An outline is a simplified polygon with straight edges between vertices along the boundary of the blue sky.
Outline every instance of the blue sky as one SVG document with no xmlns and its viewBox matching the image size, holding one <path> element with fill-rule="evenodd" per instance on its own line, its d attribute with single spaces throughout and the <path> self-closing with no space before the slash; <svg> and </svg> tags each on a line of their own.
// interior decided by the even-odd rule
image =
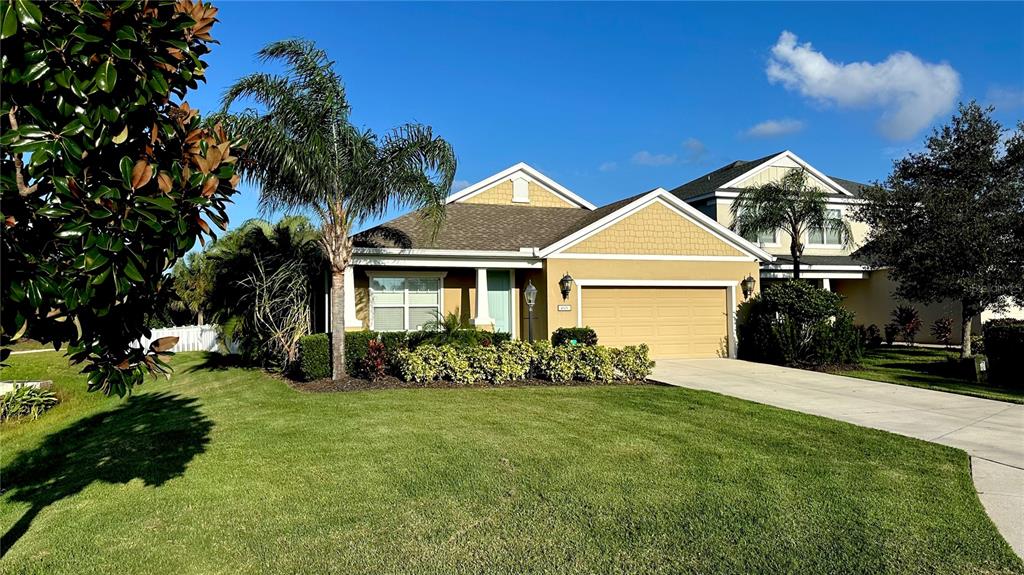
<svg viewBox="0 0 1024 575">
<path fill-rule="evenodd" d="M 215 109 L 225 88 L 240 76 L 262 69 L 253 54 L 268 41 L 292 37 L 309 38 L 328 51 L 346 84 L 355 123 L 381 132 L 408 121 L 427 123 L 453 144 L 459 159 L 458 186 L 473 182 L 523 160 L 598 205 L 658 186 L 670 188 L 735 159 L 751 159 L 788 148 L 830 175 L 864 181 L 885 178 L 893 158 L 920 147 L 931 126 L 947 121 L 957 101 L 974 99 L 997 106 L 996 117 L 1009 126 L 1024 118 L 1024 3 L 809 4 L 805 3 L 711 4 L 431 4 L 269 3 L 221 1 L 214 37 L 221 42 L 208 57 L 208 82 L 186 98 L 203 111 Z M 246 187 L 229 213 L 233 226 L 257 214 L 258 190 Z"/>
</svg>

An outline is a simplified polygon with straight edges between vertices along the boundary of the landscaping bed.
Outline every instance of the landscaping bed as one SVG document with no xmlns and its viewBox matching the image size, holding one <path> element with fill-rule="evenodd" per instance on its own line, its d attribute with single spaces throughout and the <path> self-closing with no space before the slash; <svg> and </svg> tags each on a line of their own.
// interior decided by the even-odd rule
<svg viewBox="0 0 1024 575">
<path fill-rule="evenodd" d="M 398 389 L 407 389 L 426 388 L 433 389 L 456 388 L 475 388 L 479 389 L 516 387 L 575 386 L 622 385 L 658 385 L 648 381 L 616 381 L 612 382 L 580 381 L 575 380 L 560 384 L 555 384 L 550 381 L 537 378 L 521 379 L 507 382 L 499 386 L 484 384 L 473 384 L 467 385 L 453 382 L 449 380 L 433 380 L 421 383 L 404 381 L 396 377 L 390 376 L 375 379 L 367 379 L 355 377 L 347 377 L 337 380 L 327 378 L 306 382 L 288 382 L 294 389 L 305 392 L 320 393 Z"/>
</svg>

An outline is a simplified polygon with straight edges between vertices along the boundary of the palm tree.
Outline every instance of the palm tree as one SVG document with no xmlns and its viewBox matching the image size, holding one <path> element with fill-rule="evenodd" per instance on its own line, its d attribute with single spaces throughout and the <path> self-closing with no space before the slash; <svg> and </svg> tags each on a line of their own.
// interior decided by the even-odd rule
<svg viewBox="0 0 1024 575">
<path fill-rule="evenodd" d="M 849 223 L 839 217 L 830 216 L 827 207 L 827 194 L 820 187 L 808 185 L 806 172 L 802 169 L 791 169 L 780 181 L 743 189 L 732 205 L 733 230 L 745 237 L 757 237 L 763 234 L 772 234 L 780 230 L 790 236 L 790 252 L 793 262 L 793 278 L 800 279 L 800 262 L 805 246 L 802 240 L 805 234 L 813 229 L 822 230 L 823 234 L 836 234 L 844 247 L 851 246 L 853 238 Z"/>
<path fill-rule="evenodd" d="M 205 251 L 190 253 L 175 264 L 172 273 L 175 296 L 168 304 L 173 311 L 185 312 L 200 325 L 204 324 L 204 313 L 206 309 L 209 293 L 212 287 L 212 271 Z"/>
<path fill-rule="evenodd" d="M 249 99 L 262 107 L 262 111 L 249 110 L 226 119 L 234 134 L 250 142 L 239 162 L 243 177 L 262 186 L 261 203 L 265 210 L 307 210 L 319 217 L 322 235 L 321 246 L 331 267 L 331 318 L 333 375 L 336 379 L 345 376 L 344 345 L 344 271 L 351 261 L 352 246 L 350 236 L 353 228 L 396 207 L 420 208 L 436 233 L 444 219 L 444 199 L 450 189 L 456 170 L 456 158 L 449 142 L 434 136 L 429 126 L 408 123 L 381 136 L 351 126 L 344 86 L 327 55 L 310 41 L 294 39 L 270 43 L 258 53 L 260 60 L 284 63 L 288 73 L 281 75 L 258 73 L 243 77 L 228 89 L 223 100 L 223 113 L 239 99 Z"/>
</svg>

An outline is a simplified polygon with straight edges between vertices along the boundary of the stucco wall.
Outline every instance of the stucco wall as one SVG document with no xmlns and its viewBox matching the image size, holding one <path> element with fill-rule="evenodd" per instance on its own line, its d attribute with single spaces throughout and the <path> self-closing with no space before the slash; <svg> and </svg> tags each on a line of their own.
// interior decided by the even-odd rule
<svg viewBox="0 0 1024 575">
<path fill-rule="evenodd" d="M 868 235 L 869 225 L 851 218 L 853 207 L 848 205 L 830 204 L 828 209 L 840 209 L 844 218 L 850 225 L 853 236 L 854 244 L 850 247 L 839 246 L 835 247 L 815 247 L 808 245 L 806 234 L 803 239 L 805 246 L 804 255 L 848 255 L 864 244 Z M 777 235 L 779 245 L 761 244 L 762 249 L 772 254 L 788 256 L 791 236 L 780 231 Z M 718 222 L 731 229 L 733 220 L 731 212 L 731 200 L 717 201 L 714 211 Z M 701 211 L 711 212 L 709 207 Z"/>
<path fill-rule="evenodd" d="M 564 250 L 568 253 L 679 255 L 722 256 L 742 256 L 741 252 L 661 203 L 654 202 L 611 226 Z"/>
<path fill-rule="evenodd" d="M 961 342 L 961 306 L 959 302 L 947 301 L 926 305 L 915 302 L 898 301 L 892 294 L 896 286 L 884 269 L 867 273 L 867 279 L 831 280 L 832 290 L 844 297 L 844 306 L 856 314 L 855 323 L 865 325 L 876 324 L 880 330 L 884 331 L 884 326 L 891 321 L 891 312 L 897 305 L 913 305 L 918 311 L 923 324 L 916 340 L 921 343 L 937 343 L 930 333 L 932 326 L 936 319 L 948 317 L 953 319 L 953 341 Z M 972 333 L 979 334 L 980 323 L 976 320 L 972 327 Z"/>
<path fill-rule="evenodd" d="M 553 259 L 545 261 L 545 286 L 534 283 L 543 294 L 544 301 L 538 301 L 538 308 L 542 303 L 546 308 L 547 319 L 545 337 L 559 327 L 575 327 L 577 320 L 577 291 L 579 286 L 574 285 L 567 300 L 563 301 L 559 289 L 558 282 L 565 273 L 569 273 L 574 279 L 678 280 L 722 280 L 738 282 L 735 289 L 737 305 L 744 301 L 741 288 L 738 284 L 748 275 L 758 278 L 759 266 L 757 261 L 732 261 L 726 262 L 692 261 L 608 260 Z M 570 305 L 569 311 L 558 311 L 558 304 Z"/>
<path fill-rule="evenodd" d="M 493 185 L 489 188 L 470 197 L 459 201 L 463 203 L 476 204 L 489 204 L 544 207 L 556 207 L 579 208 L 575 204 L 569 203 L 542 186 L 530 180 L 528 184 L 528 203 L 513 202 L 513 184 L 511 179 L 507 179 Z"/>
</svg>

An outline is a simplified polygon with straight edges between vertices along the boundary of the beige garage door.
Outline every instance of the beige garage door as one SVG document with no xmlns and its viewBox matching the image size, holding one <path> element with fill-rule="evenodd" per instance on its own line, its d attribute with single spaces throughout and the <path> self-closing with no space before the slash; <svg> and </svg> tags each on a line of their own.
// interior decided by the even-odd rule
<svg viewBox="0 0 1024 575">
<path fill-rule="evenodd" d="M 693 358 L 720 357 L 727 348 L 726 288 L 632 287 L 583 287 L 582 292 L 582 322 L 596 330 L 600 344 L 618 347 L 646 343 L 650 346 L 652 358 Z"/>
</svg>

